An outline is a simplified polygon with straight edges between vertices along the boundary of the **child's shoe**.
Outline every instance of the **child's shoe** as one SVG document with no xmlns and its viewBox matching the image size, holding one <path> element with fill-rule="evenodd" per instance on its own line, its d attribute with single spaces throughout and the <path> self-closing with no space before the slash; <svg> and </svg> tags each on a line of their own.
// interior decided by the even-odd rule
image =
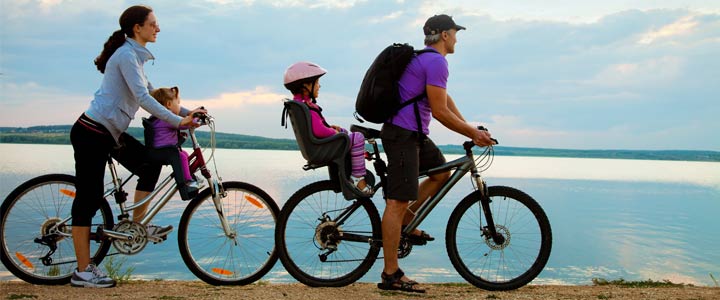
<svg viewBox="0 0 720 300">
<path fill-rule="evenodd" d="M 188 181 L 187 183 L 179 187 L 178 189 L 183 200 L 190 200 L 197 196 L 199 188 L 198 189 L 197 182 L 193 181 Z"/>
<path fill-rule="evenodd" d="M 366 184 L 365 179 L 364 177 L 356 177 L 352 176 L 350 177 L 356 190 L 360 192 L 362 195 L 367 196 L 369 197 L 373 195 L 373 191 L 371 187 L 370 186 Z"/>
</svg>

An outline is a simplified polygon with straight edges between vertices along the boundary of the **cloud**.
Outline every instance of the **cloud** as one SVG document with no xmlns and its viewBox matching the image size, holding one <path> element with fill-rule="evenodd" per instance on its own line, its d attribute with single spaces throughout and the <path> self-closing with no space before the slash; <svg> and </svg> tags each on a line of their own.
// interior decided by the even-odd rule
<svg viewBox="0 0 720 300">
<path fill-rule="evenodd" d="M 673 23 L 665 26 L 657 30 L 653 30 L 644 34 L 637 43 L 646 45 L 654 43 L 656 40 L 669 38 L 674 36 L 685 35 L 690 33 L 698 26 L 699 22 L 694 19 L 694 16 L 690 15 L 684 17 Z"/>
<path fill-rule="evenodd" d="M 117 17 L 128 5 L 118 1 L 90 0 L 78 1 L 56 0 L 25 0 L 21 1 L 3 1 L 1 14 L 4 20 L 13 23 L 17 22 L 27 23 L 27 17 L 41 15 L 55 19 L 60 18 L 72 18 L 78 15 L 86 15 L 90 12 L 112 15 Z"/>
<path fill-rule="evenodd" d="M 368 19 L 368 23 L 373 24 L 382 23 L 390 20 L 394 20 L 399 18 L 400 17 L 404 14 L 404 11 L 396 11 L 386 15 L 380 17 L 376 17 Z"/>
<path fill-rule="evenodd" d="M 271 88 L 266 86 L 258 86 L 251 90 L 235 92 L 228 92 L 222 93 L 216 97 L 204 99 L 182 99 L 183 106 L 189 107 L 204 106 L 215 110 L 228 109 L 236 109 L 245 110 L 249 106 L 261 107 L 274 106 L 278 106 L 287 95 L 273 92 Z"/>
<path fill-rule="evenodd" d="M 3 109 L 0 112 L 0 118 L 2 118 L 2 126 L 19 127 L 23 127 L 41 125 L 61 125 L 72 124 L 75 120 L 87 107 L 91 98 L 86 95 L 80 95 L 69 93 L 61 89 L 43 86 L 35 82 L 14 83 L 3 80 L 1 85 Z"/>
<path fill-rule="evenodd" d="M 274 7 L 281 8 L 289 8 L 302 7 L 314 9 L 316 8 L 335 9 L 345 9 L 350 8 L 360 3 L 366 2 L 366 0 L 348 0 L 344 1 L 340 0 L 321 0 L 317 1 L 297 0 L 276 0 L 266 1 L 244 0 L 205 0 L 206 2 L 217 5 L 234 7 L 241 6 L 251 6 L 256 5 L 269 4 Z"/>
<path fill-rule="evenodd" d="M 665 56 L 654 59 L 650 59 L 640 62 L 621 63 L 609 65 L 598 73 L 595 77 L 588 82 L 593 85 L 623 87 L 634 87 L 652 85 L 659 85 L 672 82 L 684 73 L 685 59 L 681 57 L 671 56 Z"/>
</svg>

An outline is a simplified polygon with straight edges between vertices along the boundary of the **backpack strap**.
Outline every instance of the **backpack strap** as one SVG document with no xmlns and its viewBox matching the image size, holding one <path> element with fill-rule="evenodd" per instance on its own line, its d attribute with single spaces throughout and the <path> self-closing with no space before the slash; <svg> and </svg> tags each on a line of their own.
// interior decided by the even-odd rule
<svg viewBox="0 0 720 300">
<path fill-rule="evenodd" d="M 425 135 L 422 131 L 422 124 L 420 116 L 418 102 L 427 96 L 425 88 L 422 93 L 402 103 L 399 108 L 398 112 L 403 108 L 408 105 L 413 104 L 414 106 L 414 110 L 416 119 L 418 138 L 419 143 Z M 425 48 L 420 50 L 414 50 L 415 55 L 416 57 L 424 53 L 432 52 L 440 54 L 434 49 L 430 48 Z"/>
</svg>

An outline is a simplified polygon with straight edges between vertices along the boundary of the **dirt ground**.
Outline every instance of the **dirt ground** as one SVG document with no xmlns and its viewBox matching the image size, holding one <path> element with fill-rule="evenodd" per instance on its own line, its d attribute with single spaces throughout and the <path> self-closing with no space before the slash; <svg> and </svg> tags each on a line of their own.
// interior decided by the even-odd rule
<svg viewBox="0 0 720 300">
<path fill-rule="evenodd" d="M 467 284 L 428 284 L 422 285 L 428 290 L 426 294 L 381 291 L 373 283 L 358 283 L 342 288 L 312 288 L 299 284 L 275 284 L 263 283 L 244 286 L 221 287 L 209 285 L 199 281 L 137 281 L 121 284 L 114 288 L 104 289 L 74 288 L 69 285 L 57 286 L 40 286 L 14 281 L 12 282 L 0 282 L 0 298 L 5 299 L 159 299 L 169 300 L 192 299 L 260 299 L 264 300 L 283 299 L 324 299 L 359 300 L 382 299 L 388 300 L 405 299 L 570 299 L 607 299 L 611 300 L 630 299 L 654 299 L 720 300 L 720 288 L 683 286 L 683 287 L 635 288 L 615 286 L 569 286 L 537 285 L 527 286 L 517 290 L 508 292 L 492 292 L 479 289 Z"/>
</svg>

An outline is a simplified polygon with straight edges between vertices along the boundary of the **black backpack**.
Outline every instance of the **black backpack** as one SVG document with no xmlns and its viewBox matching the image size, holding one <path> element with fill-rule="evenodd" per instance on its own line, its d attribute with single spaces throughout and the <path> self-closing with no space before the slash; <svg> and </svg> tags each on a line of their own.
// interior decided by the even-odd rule
<svg viewBox="0 0 720 300">
<path fill-rule="evenodd" d="M 396 43 L 389 46 L 382 51 L 373 62 L 367 71 L 361 84 L 356 101 L 356 119 L 358 114 L 365 120 L 374 123 L 383 123 L 387 121 L 396 114 L 403 107 L 417 102 L 425 96 L 425 92 L 407 101 L 401 103 L 398 86 L 398 82 L 413 57 L 423 53 L 433 51 L 429 49 L 414 50 L 412 46 L 405 44 Z M 419 113 L 417 105 L 415 105 L 415 109 L 418 126 L 418 130 L 421 129 Z"/>
</svg>

